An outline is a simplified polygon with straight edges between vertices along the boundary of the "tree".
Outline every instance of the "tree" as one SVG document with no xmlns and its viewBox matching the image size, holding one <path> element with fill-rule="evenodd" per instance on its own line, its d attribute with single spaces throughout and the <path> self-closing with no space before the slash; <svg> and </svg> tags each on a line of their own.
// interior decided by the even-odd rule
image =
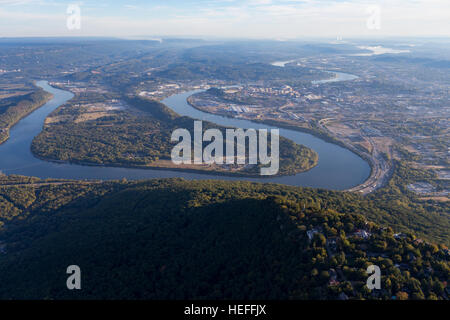
<svg viewBox="0 0 450 320">
<path fill-rule="evenodd" d="M 397 292 L 396 296 L 398 300 L 408 300 L 408 293 L 400 291 L 401 292 Z"/>
</svg>

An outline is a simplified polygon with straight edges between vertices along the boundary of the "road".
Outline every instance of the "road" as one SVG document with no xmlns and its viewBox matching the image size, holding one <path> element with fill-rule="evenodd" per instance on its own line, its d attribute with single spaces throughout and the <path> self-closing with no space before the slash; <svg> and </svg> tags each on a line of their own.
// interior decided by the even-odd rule
<svg viewBox="0 0 450 320">
<path fill-rule="evenodd" d="M 347 148 L 356 153 L 361 155 L 369 161 L 372 169 L 370 177 L 362 184 L 345 191 L 361 193 L 359 194 L 366 195 L 384 186 L 388 181 L 392 172 L 392 164 L 386 161 L 383 155 L 378 150 L 373 140 L 368 136 L 361 133 L 362 138 L 369 142 L 372 148 L 372 153 L 364 153 L 360 150 L 356 149 L 353 145 L 340 139 L 339 139 Z M 327 122 L 335 120 L 331 118 L 324 118 L 318 122 L 318 127 L 323 130 L 331 136 L 337 138 L 326 126 Z"/>
</svg>

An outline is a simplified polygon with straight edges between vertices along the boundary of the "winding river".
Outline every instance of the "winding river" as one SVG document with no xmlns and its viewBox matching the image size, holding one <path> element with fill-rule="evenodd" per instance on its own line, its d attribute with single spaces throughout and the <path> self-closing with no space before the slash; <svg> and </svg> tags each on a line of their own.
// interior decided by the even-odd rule
<svg viewBox="0 0 450 320">
<path fill-rule="evenodd" d="M 131 180 L 155 178 L 167 178 L 178 177 L 190 180 L 218 179 L 223 180 L 245 180 L 257 182 L 267 182 L 298 186 L 322 188 L 338 190 L 348 189 L 364 182 L 370 176 L 370 168 L 367 162 L 354 153 L 340 146 L 325 141 L 310 134 L 281 128 L 279 134 L 316 151 L 319 156 L 318 165 L 309 171 L 292 176 L 265 178 L 255 178 L 229 177 L 210 174 L 205 174 L 166 170 L 141 169 L 95 166 L 86 166 L 67 163 L 57 163 L 44 161 L 34 157 L 30 150 L 33 138 L 40 133 L 46 117 L 54 110 L 72 98 L 72 93 L 51 87 L 46 81 L 39 81 L 36 85 L 53 94 L 53 98 L 43 106 L 24 118 L 10 130 L 10 137 L 4 144 L 0 145 L 0 170 L 6 174 L 15 174 L 42 178 L 85 179 L 109 180 L 126 178 Z M 169 107 L 179 114 L 202 120 L 213 122 L 220 125 L 243 128 L 265 128 L 270 129 L 275 127 L 255 123 L 245 120 L 228 118 L 199 111 L 188 104 L 186 98 L 199 91 L 191 91 L 172 96 L 162 101 Z"/>
</svg>

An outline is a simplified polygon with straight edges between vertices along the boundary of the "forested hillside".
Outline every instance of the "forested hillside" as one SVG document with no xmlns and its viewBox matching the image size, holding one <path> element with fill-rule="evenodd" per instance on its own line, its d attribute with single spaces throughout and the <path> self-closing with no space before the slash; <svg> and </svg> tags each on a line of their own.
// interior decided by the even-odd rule
<svg viewBox="0 0 450 320">
<path fill-rule="evenodd" d="M 0 240 L 0 298 L 41 299 L 62 299 L 67 298 L 90 299 L 102 298 L 113 299 L 345 299 L 442 299 L 447 297 L 446 281 L 450 278 L 449 251 L 444 245 L 424 241 L 407 232 L 399 233 L 391 228 L 380 226 L 370 221 L 381 210 L 374 202 L 369 208 L 363 199 L 353 194 L 244 182 L 202 181 L 190 182 L 179 179 L 153 180 L 142 182 L 77 183 L 2 176 L 0 191 L 0 218 L 2 222 Z M 66 287 L 66 267 L 75 264 L 82 269 L 82 291 L 69 291 Z M 382 273 L 382 290 L 369 291 L 366 286 L 366 268 L 371 264 L 379 265 Z"/>
<path fill-rule="evenodd" d="M 9 129 L 14 125 L 21 119 L 43 105 L 51 98 L 51 94 L 48 93 L 42 90 L 37 90 L 26 95 L 5 99 L 0 99 L 0 144 L 6 141 L 9 137 Z"/>
<path fill-rule="evenodd" d="M 178 128 L 184 128 L 190 131 L 192 136 L 194 131 L 194 119 L 180 116 L 158 101 L 138 97 L 124 98 L 133 109 L 122 110 L 89 120 L 89 111 L 84 107 L 73 107 L 90 99 L 91 102 L 103 99 L 91 94 L 77 97 L 68 104 L 59 108 L 51 114 L 52 123 L 47 123 L 42 131 L 33 141 L 31 149 L 34 154 L 44 159 L 86 164 L 149 168 L 155 167 L 181 169 L 171 162 L 171 151 L 175 144 L 171 142 L 171 133 Z M 291 175 L 308 170 L 317 165 L 318 156 L 315 151 L 280 136 L 280 166 L 278 175 Z M 251 176 L 260 176 L 260 168 L 265 165 L 260 164 L 248 166 L 242 166 L 234 171 L 219 165 L 182 167 L 183 170 L 216 172 L 228 175 Z M 225 128 L 204 121 L 203 130 L 217 128 L 225 132 Z M 204 148 L 209 144 L 204 141 Z"/>
</svg>

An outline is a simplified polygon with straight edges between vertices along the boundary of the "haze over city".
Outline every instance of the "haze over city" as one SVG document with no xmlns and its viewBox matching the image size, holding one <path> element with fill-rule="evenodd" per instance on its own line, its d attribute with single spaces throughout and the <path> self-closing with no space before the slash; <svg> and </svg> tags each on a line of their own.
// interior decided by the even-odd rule
<svg viewBox="0 0 450 320">
<path fill-rule="evenodd" d="M 450 36 L 450 2 L 446 0 L 419 0 L 415 1 L 399 0 L 364 1 L 358 0 L 218 0 L 209 1 L 201 0 L 104 1 L 93 1 L 17 0 L 0 0 L 0 37 L 97 36 L 132 37 L 167 36 L 182 37 L 191 36 L 237 38 L 267 38 L 283 40 L 302 37 L 368 37 L 391 36 Z M 69 5 L 78 5 L 81 11 L 81 29 L 69 30 L 66 26 Z M 368 27 L 367 21 L 372 18 L 378 20 L 377 25 L 372 28 Z"/>
</svg>

